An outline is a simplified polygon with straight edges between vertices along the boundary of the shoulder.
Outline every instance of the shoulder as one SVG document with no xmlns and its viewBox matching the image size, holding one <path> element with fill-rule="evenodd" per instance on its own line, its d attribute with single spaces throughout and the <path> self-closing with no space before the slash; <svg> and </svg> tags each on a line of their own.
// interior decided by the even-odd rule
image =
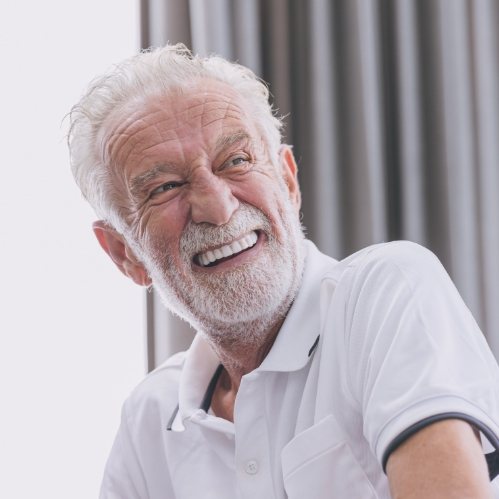
<svg viewBox="0 0 499 499">
<path fill-rule="evenodd" d="M 426 280 L 435 278 L 447 280 L 448 276 L 442 265 L 434 253 L 419 244 L 408 241 L 394 241 L 369 246 L 355 253 L 340 261 L 332 270 L 325 275 L 323 281 L 332 283 L 334 288 L 339 287 L 346 287 L 351 291 L 360 292 L 371 284 L 376 286 L 383 282 L 395 280 L 401 282 L 410 287 L 414 287 Z"/>
<path fill-rule="evenodd" d="M 353 259 L 358 262 L 359 270 L 366 272 L 375 271 L 379 265 L 384 268 L 396 268 L 407 277 L 413 276 L 416 270 L 417 275 L 421 275 L 421 271 L 432 270 L 436 267 L 440 268 L 441 264 L 435 254 L 428 249 L 416 243 L 408 241 L 394 241 L 392 242 L 379 244 L 371 246 L 360 252 L 359 258 Z"/>
<path fill-rule="evenodd" d="M 461 316 L 469 314 L 450 279 L 437 258 L 432 252 L 414 242 L 396 241 L 370 246 L 342 260 L 323 278 L 321 296 L 321 311 L 323 315 L 324 331 L 335 331 L 334 338 L 336 350 L 351 360 L 349 369 L 356 365 L 358 360 L 364 358 L 372 364 L 375 354 L 381 357 L 396 342 L 399 347 L 410 351 L 422 336 L 430 337 L 443 334 L 442 329 L 436 320 L 459 312 Z"/>
<path fill-rule="evenodd" d="M 350 270 L 366 272 L 372 271 L 377 264 L 385 265 L 397 267 L 403 270 L 409 270 L 415 267 L 420 268 L 425 268 L 439 263 L 438 257 L 428 249 L 416 243 L 409 241 L 391 241 L 393 242 L 382 243 L 369 246 L 360 250 L 340 261 L 338 270 L 341 272 L 346 270 Z"/>
<path fill-rule="evenodd" d="M 179 352 L 171 357 L 146 376 L 135 388 L 125 402 L 124 407 L 124 414 L 129 422 L 139 417 L 171 413 L 175 408 L 178 401 L 178 387 L 180 375 L 185 361 L 186 352 Z"/>
<path fill-rule="evenodd" d="M 185 355 L 183 352 L 173 356 L 147 376 L 132 392 L 123 405 L 121 423 L 107 462 L 101 489 L 101 497 L 147 497 L 151 487 L 159 487 L 167 497 L 173 497 L 164 446 L 164 438 L 168 420 L 177 403 L 178 381 L 183 364 Z M 153 470 L 161 468 L 164 472 L 158 474 Z"/>
</svg>

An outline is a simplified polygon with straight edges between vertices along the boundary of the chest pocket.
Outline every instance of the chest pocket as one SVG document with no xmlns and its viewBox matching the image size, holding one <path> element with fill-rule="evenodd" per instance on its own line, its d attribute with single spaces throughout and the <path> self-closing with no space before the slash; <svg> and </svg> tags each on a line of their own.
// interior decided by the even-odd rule
<svg viewBox="0 0 499 499">
<path fill-rule="evenodd" d="M 349 447 L 341 438 L 342 434 L 333 416 L 329 415 L 313 426 L 299 434 L 284 447 L 281 454 L 282 462 L 284 486 L 289 499 L 374 499 L 378 497 L 367 477 L 355 458 Z"/>
</svg>

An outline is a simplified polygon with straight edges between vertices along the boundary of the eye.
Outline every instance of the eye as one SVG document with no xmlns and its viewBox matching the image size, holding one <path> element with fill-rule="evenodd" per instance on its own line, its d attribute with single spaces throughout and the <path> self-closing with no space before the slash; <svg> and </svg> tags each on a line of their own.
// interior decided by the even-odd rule
<svg viewBox="0 0 499 499">
<path fill-rule="evenodd" d="M 246 162 L 248 160 L 244 157 L 239 156 L 231 160 L 230 162 L 233 166 L 237 166 L 238 165 Z"/>
<path fill-rule="evenodd" d="M 249 162 L 249 158 L 245 155 L 240 155 L 229 158 L 222 166 L 222 169 L 230 169 L 230 168 L 238 166 L 243 165 Z"/>
<path fill-rule="evenodd" d="M 173 181 L 171 182 L 167 182 L 163 184 L 151 191 L 150 196 L 151 198 L 155 196 L 165 192 L 170 191 L 183 185 L 183 183 L 181 182 L 177 182 Z"/>
</svg>

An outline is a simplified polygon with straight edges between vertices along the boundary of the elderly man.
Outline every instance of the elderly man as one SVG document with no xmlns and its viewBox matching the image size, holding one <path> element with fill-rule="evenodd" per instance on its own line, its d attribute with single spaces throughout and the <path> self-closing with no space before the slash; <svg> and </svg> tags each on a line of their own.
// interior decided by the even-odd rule
<svg viewBox="0 0 499 499">
<path fill-rule="evenodd" d="M 74 177 L 101 220 L 93 224 L 97 240 L 121 271 L 141 286 L 154 286 L 168 308 L 188 321 L 199 331 L 188 352 L 175 355 L 143 380 L 124 405 L 121 425 L 107 464 L 100 497 L 105 498 L 319 499 L 324 498 L 492 498 L 499 443 L 499 370 L 477 326 L 435 256 L 413 243 L 398 242 L 371 246 L 340 262 L 321 254 L 303 235 L 299 220 L 300 198 L 296 165 L 291 148 L 281 144 L 280 124 L 268 103 L 268 91 L 250 70 L 217 57 L 195 58 L 180 44 L 141 54 L 121 64 L 95 82 L 71 113 L 70 145 Z"/>
</svg>

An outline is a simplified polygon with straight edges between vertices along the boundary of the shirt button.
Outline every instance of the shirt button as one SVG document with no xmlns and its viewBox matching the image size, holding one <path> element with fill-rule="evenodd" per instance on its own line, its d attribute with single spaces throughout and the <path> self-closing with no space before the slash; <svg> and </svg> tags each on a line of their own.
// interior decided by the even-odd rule
<svg viewBox="0 0 499 499">
<path fill-rule="evenodd" d="M 257 461 L 253 460 L 248 460 L 250 461 L 247 461 L 245 468 L 246 473 L 253 475 L 257 473 L 258 471 L 258 465 Z"/>
</svg>

